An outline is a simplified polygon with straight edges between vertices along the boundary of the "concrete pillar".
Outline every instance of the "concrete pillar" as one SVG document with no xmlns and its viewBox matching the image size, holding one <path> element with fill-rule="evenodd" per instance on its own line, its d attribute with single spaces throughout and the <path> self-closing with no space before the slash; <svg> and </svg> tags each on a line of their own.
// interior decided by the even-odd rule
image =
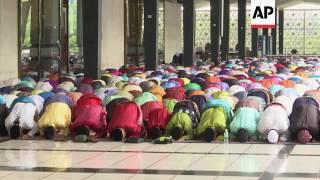
<svg viewBox="0 0 320 180">
<path fill-rule="evenodd" d="M 211 35 L 211 61 L 215 63 L 216 65 L 220 64 L 219 56 L 220 48 L 220 39 L 221 33 L 220 35 L 221 19 L 221 2 L 220 0 L 211 0 L 210 3 L 211 7 L 210 14 L 210 21 L 211 29 L 210 27 Z"/>
<path fill-rule="evenodd" d="M 195 9 L 194 0 L 184 0 L 183 3 L 183 9 L 184 7 L 183 14 L 183 24 L 184 32 L 183 30 L 184 38 L 184 66 L 189 66 L 189 67 L 193 65 L 194 48 L 195 32 Z"/>
<path fill-rule="evenodd" d="M 284 54 L 284 10 L 279 10 L 279 54 Z"/>
<path fill-rule="evenodd" d="M 18 33 L 19 35 L 18 26 L 18 0 L 0 0 L 0 64 L 3 64 L 0 67 L 0 80 L 6 80 L 10 78 L 18 78 L 18 57 L 19 52 L 18 47 Z"/>
<path fill-rule="evenodd" d="M 262 33 L 264 37 L 266 40 L 265 39 L 266 43 L 266 50 L 265 55 L 269 55 L 270 53 L 270 48 L 269 33 L 269 29 L 265 28 L 263 30 L 262 28 Z"/>
<path fill-rule="evenodd" d="M 21 32 L 21 41 L 23 42 L 25 39 L 25 37 L 27 22 L 29 15 L 29 11 L 31 7 L 31 3 L 32 2 L 28 1 L 23 2 L 22 0 L 21 5 L 21 28 L 20 26 Z"/>
<path fill-rule="evenodd" d="M 39 15 L 38 2 L 37 0 L 31 0 L 31 31 L 31 44 L 39 44 L 39 17 L 38 19 Z"/>
<path fill-rule="evenodd" d="M 165 12 L 164 18 L 165 44 L 165 61 L 166 63 L 170 63 L 172 61 L 173 55 L 177 53 L 182 51 L 181 43 L 182 37 L 181 35 L 182 31 L 182 27 L 181 20 L 182 22 L 181 9 L 181 5 L 176 2 L 165 1 L 165 7 L 164 14 Z"/>
<path fill-rule="evenodd" d="M 39 26 L 39 7 L 38 0 L 32 0 L 30 1 L 31 5 L 31 39 L 31 43 L 34 47 L 33 46 L 30 50 L 30 56 L 33 57 L 38 57 L 39 55 L 39 51 L 38 47 L 40 43 L 39 40 L 40 29 Z"/>
<path fill-rule="evenodd" d="M 58 66 L 60 62 L 61 56 L 60 50 L 61 46 L 60 29 L 60 0 L 51 0 L 49 1 L 44 1 L 40 2 L 41 6 L 39 5 L 42 18 L 41 22 L 40 31 L 40 39 L 41 41 L 40 46 L 41 50 L 40 59 L 40 77 L 44 77 L 44 72 L 60 71 L 60 67 Z"/>
<path fill-rule="evenodd" d="M 78 0 L 77 3 L 77 43 L 79 47 L 80 51 L 80 55 L 83 55 L 83 28 L 82 17 L 83 19 L 82 13 L 83 15 L 82 6 L 82 1 L 84 0 Z"/>
<path fill-rule="evenodd" d="M 272 40 L 272 55 L 276 55 L 277 53 L 277 27 L 276 27 L 271 30 Z M 275 13 L 276 19 L 276 25 L 278 22 L 278 12 L 276 9 L 276 15 Z"/>
<path fill-rule="evenodd" d="M 87 76 L 95 79 L 100 78 L 101 62 L 101 9 L 101 5 L 102 1 L 98 0 L 92 0 L 90 1 L 83 1 L 83 5 L 82 9 L 83 13 L 83 40 L 84 66 L 84 70 L 85 76 Z"/>
<path fill-rule="evenodd" d="M 125 36 L 124 32 L 125 28 L 124 15 L 124 0 L 102 0 L 101 4 L 102 8 L 101 27 L 102 36 L 101 47 L 101 68 L 104 69 L 112 67 L 113 68 L 118 68 L 124 64 L 124 59 L 125 45 L 124 40 Z"/>
<path fill-rule="evenodd" d="M 144 0 L 144 49 L 145 61 L 144 59 L 145 65 L 145 69 L 148 70 L 155 70 L 157 66 L 158 62 L 158 0 Z"/>
<path fill-rule="evenodd" d="M 230 0 L 224 0 L 223 5 L 223 33 L 221 45 L 221 57 L 223 61 L 227 61 L 229 58 L 229 45 L 230 39 L 229 41 L 230 35 Z"/>
<path fill-rule="evenodd" d="M 254 57 L 257 57 L 258 55 L 258 29 L 252 29 L 251 38 L 252 44 L 251 42 L 252 47 L 251 45 L 252 52 L 252 56 Z"/>
<path fill-rule="evenodd" d="M 43 19 L 41 23 L 42 23 L 42 33 L 41 42 L 42 44 L 51 45 L 58 45 L 60 38 L 60 11 L 60 4 L 59 0 L 51 0 L 49 1 L 42 1 L 42 13 L 43 11 L 42 17 Z M 54 50 L 50 50 L 51 52 L 49 53 L 53 53 Z"/>
<path fill-rule="evenodd" d="M 240 59 L 244 59 L 246 55 L 245 53 L 245 49 L 246 31 L 246 1 L 242 0 L 238 0 L 238 41 L 239 53 L 239 57 Z"/>
</svg>

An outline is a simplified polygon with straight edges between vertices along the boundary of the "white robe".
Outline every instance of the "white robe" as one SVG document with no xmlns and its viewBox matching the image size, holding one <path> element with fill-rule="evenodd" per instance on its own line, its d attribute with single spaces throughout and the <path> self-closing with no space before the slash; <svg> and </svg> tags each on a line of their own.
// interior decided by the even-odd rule
<svg viewBox="0 0 320 180">
<path fill-rule="evenodd" d="M 287 136 L 288 130 L 290 126 L 290 122 L 286 111 L 284 108 L 279 105 L 271 105 L 262 113 L 261 118 L 258 125 L 257 129 L 262 135 L 266 136 L 270 130 L 274 129 L 275 131 L 276 129 L 280 136 L 283 135 Z M 285 140 L 288 138 L 286 137 L 283 139 Z"/>
<path fill-rule="evenodd" d="M 18 118 L 19 115 L 20 128 L 30 130 L 36 126 L 37 124 L 34 120 L 35 115 L 37 110 L 36 106 L 31 103 L 16 103 L 9 115 L 5 120 L 5 125 L 10 135 L 11 126 L 12 127 Z"/>
<path fill-rule="evenodd" d="M 29 97 L 32 99 L 36 106 L 38 114 L 40 114 L 42 112 L 44 104 L 44 100 L 41 96 L 37 95 L 33 95 Z"/>
<path fill-rule="evenodd" d="M 279 96 L 275 98 L 273 102 L 278 103 L 284 106 L 287 112 L 287 116 L 291 116 L 290 115 L 292 111 L 292 108 L 294 101 L 291 99 L 285 96 Z"/>
<path fill-rule="evenodd" d="M 13 101 L 17 98 L 19 98 L 15 95 L 11 94 L 6 94 L 2 96 L 5 98 L 7 108 L 10 108 Z"/>
</svg>

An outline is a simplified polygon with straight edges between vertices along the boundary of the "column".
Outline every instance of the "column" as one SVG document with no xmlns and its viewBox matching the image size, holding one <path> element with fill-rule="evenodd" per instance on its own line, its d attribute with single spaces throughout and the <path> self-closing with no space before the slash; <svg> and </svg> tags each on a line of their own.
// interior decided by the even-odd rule
<svg viewBox="0 0 320 180">
<path fill-rule="evenodd" d="M 148 70 L 155 70 L 157 66 L 158 60 L 158 0 L 144 0 L 144 44 L 145 64 L 145 69 Z"/>
<path fill-rule="evenodd" d="M 21 21 L 20 25 L 21 24 L 20 28 L 21 36 L 21 41 L 23 42 L 25 39 L 25 34 L 27 23 L 27 22 L 29 15 L 31 6 L 31 2 L 30 1 L 26 1 L 26 2 L 21 1 Z"/>
<path fill-rule="evenodd" d="M 220 14 L 221 8 L 221 1 L 219 0 L 210 0 L 211 9 L 210 13 L 211 25 L 211 61 L 213 61 L 216 65 L 219 64 L 220 64 L 219 59 L 220 40 L 220 32 L 221 20 L 220 22 L 221 16 L 221 12 Z"/>
<path fill-rule="evenodd" d="M 18 27 L 18 9 L 19 11 L 18 4 L 18 0 L 0 0 L 0 62 L 2 65 L 0 68 L 0 80 L 6 80 L 12 78 L 18 78 L 18 65 L 19 51 L 18 46 L 19 48 L 18 41 L 19 34 Z"/>
<path fill-rule="evenodd" d="M 59 0 L 52 0 L 48 1 L 42 1 L 41 7 L 42 17 L 41 26 L 42 30 L 41 35 L 42 33 L 41 40 L 41 44 L 44 45 L 50 45 L 50 47 L 49 48 L 53 46 L 58 46 L 58 45 L 60 38 L 60 4 Z"/>
<path fill-rule="evenodd" d="M 265 28 L 265 29 L 262 30 L 263 35 L 265 39 L 266 49 L 265 48 L 266 51 L 264 55 L 269 55 L 270 54 L 269 50 L 270 52 L 270 44 L 268 36 L 269 36 L 269 30 Z"/>
<path fill-rule="evenodd" d="M 279 54 L 284 54 L 284 50 L 283 52 L 284 48 L 284 10 L 279 10 Z"/>
<path fill-rule="evenodd" d="M 31 34 L 30 38 L 32 46 L 32 47 L 30 50 L 30 56 L 33 57 L 38 57 L 39 55 L 39 50 L 38 48 L 40 43 L 39 40 L 39 29 L 40 31 L 39 22 L 39 7 L 38 0 L 31 0 Z M 39 72 L 39 69 L 38 70 Z"/>
<path fill-rule="evenodd" d="M 252 44 L 251 42 L 252 46 L 252 55 L 253 57 L 257 57 L 258 55 L 258 29 L 252 29 L 252 38 L 251 36 Z"/>
<path fill-rule="evenodd" d="M 244 0 L 238 0 L 238 41 L 239 53 L 239 57 L 240 59 L 244 59 L 245 57 L 245 48 L 246 30 L 246 1 Z"/>
<path fill-rule="evenodd" d="M 223 9 L 224 9 L 223 16 L 223 33 L 221 45 L 221 52 L 222 60 L 228 60 L 229 50 L 229 42 L 230 24 L 230 0 L 224 0 L 224 4 Z"/>
<path fill-rule="evenodd" d="M 101 0 L 101 5 L 102 9 L 101 16 L 101 30 L 102 34 L 101 47 L 101 69 L 112 68 L 119 68 L 124 65 L 125 43 L 125 23 L 124 18 L 125 20 L 124 14 L 125 14 L 124 10 L 125 0 Z"/>
<path fill-rule="evenodd" d="M 272 41 L 272 54 L 275 55 L 277 54 L 277 30 L 278 14 L 277 9 L 276 11 L 275 17 L 276 19 L 276 24 L 275 29 L 274 27 L 271 31 Z"/>
<path fill-rule="evenodd" d="M 143 31 L 142 27 L 143 19 L 143 1 L 145 0 L 126 0 L 127 8 L 126 21 L 126 25 L 128 28 L 126 31 L 126 41 L 125 45 L 126 47 L 126 51 L 125 58 L 126 56 L 125 62 L 128 63 L 127 61 L 127 57 L 130 53 L 131 58 L 134 60 L 131 62 L 138 66 L 140 63 L 141 56 L 145 56 L 144 55 L 141 51 L 142 46 L 143 48 Z"/>
<path fill-rule="evenodd" d="M 195 15 L 194 0 L 184 0 L 183 3 L 183 24 L 184 34 L 183 32 L 184 40 L 184 65 L 187 66 L 192 66 L 193 64 L 194 46 L 195 26 L 194 28 L 195 20 Z"/>
<path fill-rule="evenodd" d="M 63 62 L 61 55 L 61 51 L 62 39 L 60 33 L 60 23 L 62 23 L 60 17 L 61 5 L 59 0 L 51 0 L 49 1 L 41 1 L 39 6 L 41 14 L 40 31 L 39 35 L 40 41 L 40 78 L 44 77 L 44 72 L 56 71 L 60 71 L 61 66 Z M 51 64 L 56 64 L 59 66 L 54 66 Z"/>
<path fill-rule="evenodd" d="M 84 0 L 77 0 L 77 43 L 80 50 L 80 55 L 82 55 L 83 51 L 83 30 L 82 17 L 83 19 L 82 12 L 83 12 L 82 9 L 83 5 L 82 7 L 82 1 Z"/>
<path fill-rule="evenodd" d="M 92 78 L 96 78 L 96 79 L 100 77 L 100 72 L 101 56 L 100 52 L 101 48 L 101 37 L 100 28 L 101 22 L 100 24 L 101 11 L 99 7 L 101 7 L 101 1 L 99 0 L 91 0 L 89 1 L 85 0 L 82 2 L 83 8 L 82 7 L 83 13 L 83 42 L 84 64 L 84 68 L 85 76 L 91 77 Z"/>
<path fill-rule="evenodd" d="M 169 64 L 172 60 L 174 54 L 182 51 L 181 42 L 182 38 L 181 34 L 182 32 L 181 19 L 182 21 L 181 12 L 181 6 L 180 4 L 176 2 L 164 1 L 165 10 L 164 11 L 165 15 L 164 19 L 165 37 L 165 62 Z"/>
</svg>

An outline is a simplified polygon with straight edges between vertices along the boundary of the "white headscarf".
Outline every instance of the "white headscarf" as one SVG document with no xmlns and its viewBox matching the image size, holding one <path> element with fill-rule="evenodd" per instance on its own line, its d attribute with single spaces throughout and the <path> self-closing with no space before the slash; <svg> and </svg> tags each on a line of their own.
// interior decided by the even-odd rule
<svg viewBox="0 0 320 180">
<path fill-rule="evenodd" d="M 53 88 L 49 82 L 38 82 L 35 87 L 35 89 L 39 90 L 43 90 L 44 91 L 49 92 L 53 90 Z"/>
<path fill-rule="evenodd" d="M 245 92 L 245 88 L 241 86 L 237 85 L 235 85 L 231 86 L 228 90 L 228 92 L 232 95 L 233 95 L 239 92 Z"/>
<path fill-rule="evenodd" d="M 320 81 L 319 83 L 316 79 L 310 78 L 308 78 L 304 80 L 303 84 L 305 85 L 312 90 L 317 90 L 320 85 Z"/>
<path fill-rule="evenodd" d="M 275 98 L 274 101 L 276 103 L 278 103 L 285 107 L 288 117 L 291 114 L 292 110 L 292 108 L 294 101 L 293 101 L 289 98 L 285 96 L 279 96 Z"/>
<path fill-rule="evenodd" d="M 38 114 L 39 112 L 40 114 L 43 109 L 44 100 L 41 96 L 37 95 L 33 95 L 29 97 L 34 101 Z"/>
<path fill-rule="evenodd" d="M 279 140 L 279 135 L 277 131 L 272 129 L 272 130 L 269 131 L 267 137 L 268 142 L 272 144 L 277 144 Z"/>
<path fill-rule="evenodd" d="M 282 134 L 288 131 L 289 126 L 290 128 L 290 122 L 287 113 L 285 109 L 279 105 L 272 105 L 268 107 L 267 107 L 263 113 L 262 112 L 261 118 L 258 124 L 257 129 L 260 133 L 266 136 L 269 132 L 269 131 L 273 129 L 278 131 L 279 134 Z"/>
</svg>

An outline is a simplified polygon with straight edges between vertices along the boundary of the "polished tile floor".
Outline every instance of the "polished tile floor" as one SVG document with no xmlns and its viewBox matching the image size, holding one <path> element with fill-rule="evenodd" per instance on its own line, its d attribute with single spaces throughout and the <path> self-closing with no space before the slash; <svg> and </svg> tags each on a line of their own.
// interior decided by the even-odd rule
<svg viewBox="0 0 320 180">
<path fill-rule="evenodd" d="M 54 142 L 39 140 L 12 140 L 0 142 L 0 179 L 5 179 L 12 180 L 16 179 L 75 180 L 81 179 L 96 180 L 104 180 L 111 179 L 120 180 L 124 179 L 141 180 L 172 180 L 211 180 L 215 179 L 220 180 L 241 180 L 266 179 L 289 180 L 299 179 L 306 180 L 317 179 L 320 172 L 320 145 L 300 145 L 288 144 L 284 145 L 256 144 L 232 144 L 196 143 L 177 143 L 166 145 L 155 145 L 151 143 L 130 144 L 111 142 L 85 143 L 59 142 Z"/>
</svg>

